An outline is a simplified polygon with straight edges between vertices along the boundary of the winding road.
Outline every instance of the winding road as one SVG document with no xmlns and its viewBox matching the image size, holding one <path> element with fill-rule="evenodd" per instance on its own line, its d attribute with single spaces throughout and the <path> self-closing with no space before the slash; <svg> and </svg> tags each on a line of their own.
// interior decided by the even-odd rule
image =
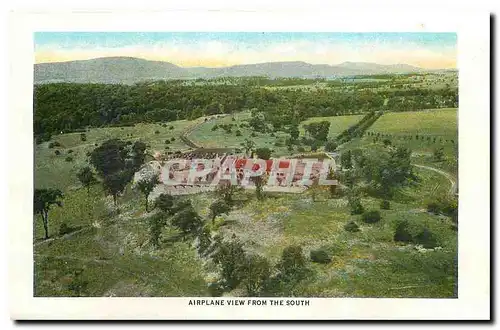
<svg viewBox="0 0 500 330">
<path fill-rule="evenodd" d="M 453 175 L 437 168 L 432 167 L 424 165 L 417 164 L 413 164 L 413 166 L 433 171 L 442 175 L 446 177 L 449 181 L 451 185 L 449 192 L 450 195 L 456 195 L 458 189 L 456 180 Z"/>
</svg>

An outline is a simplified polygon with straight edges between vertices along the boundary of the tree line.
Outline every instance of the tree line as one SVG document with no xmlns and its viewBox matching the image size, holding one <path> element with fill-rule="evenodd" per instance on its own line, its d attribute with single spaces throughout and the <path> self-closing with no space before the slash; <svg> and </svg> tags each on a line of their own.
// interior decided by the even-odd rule
<svg viewBox="0 0 500 330">
<path fill-rule="evenodd" d="M 50 139 L 50 135 L 61 132 L 82 131 L 87 127 L 120 126 L 132 125 L 142 122 L 169 122 L 182 119 L 192 120 L 201 116 L 217 114 L 227 114 L 248 109 L 257 109 L 273 120 L 270 124 L 279 125 L 292 122 L 299 122 L 311 117 L 345 115 L 365 112 L 380 109 L 397 111 L 422 109 L 433 107 L 454 107 L 458 99 L 458 91 L 454 89 L 387 91 L 366 90 L 343 92 L 327 89 L 308 90 L 270 89 L 249 85 L 210 85 L 192 86 L 169 82 L 154 82 L 131 85 L 107 84 L 81 84 L 61 83 L 34 85 L 34 134 L 38 141 L 46 141 Z"/>
</svg>

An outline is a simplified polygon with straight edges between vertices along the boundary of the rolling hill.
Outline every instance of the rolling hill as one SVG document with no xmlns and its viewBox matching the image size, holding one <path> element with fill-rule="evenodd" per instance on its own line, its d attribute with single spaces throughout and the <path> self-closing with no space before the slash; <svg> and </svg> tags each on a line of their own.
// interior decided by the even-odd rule
<svg viewBox="0 0 500 330">
<path fill-rule="evenodd" d="M 274 62 L 239 65 L 218 68 L 198 67 L 184 68 L 168 62 L 147 60 L 128 57 L 108 57 L 88 60 L 34 64 L 34 83 L 64 82 L 85 83 L 123 83 L 128 84 L 148 80 L 173 79 L 185 79 L 246 76 L 265 76 L 273 78 L 281 77 L 332 78 L 342 76 L 375 74 L 419 72 L 423 69 L 405 64 L 389 65 L 383 65 L 374 63 L 346 62 L 338 65 L 312 64 L 298 61 L 284 62 Z"/>
</svg>

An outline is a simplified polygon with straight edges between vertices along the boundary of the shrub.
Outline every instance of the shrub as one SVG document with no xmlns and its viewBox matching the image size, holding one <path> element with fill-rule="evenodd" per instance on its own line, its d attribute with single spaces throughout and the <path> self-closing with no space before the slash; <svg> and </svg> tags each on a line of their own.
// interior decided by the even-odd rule
<svg viewBox="0 0 500 330">
<path fill-rule="evenodd" d="M 359 232 L 360 230 L 359 226 L 353 221 L 351 221 L 345 225 L 344 228 L 346 231 L 351 232 Z"/>
<path fill-rule="evenodd" d="M 170 127 L 169 125 L 169 130 L 173 130 L 174 128 L 175 127 L 171 125 Z"/>
<path fill-rule="evenodd" d="M 66 224 L 67 223 L 62 223 L 59 228 L 59 235 L 64 235 L 70 233 L 72 230 L 73 229 Z"/>
<path fill-rule="evenodd" d="M 375 223 L 380 221 L 381 220 L 381 216 L 379 211 L 377 210 L 371 210 L 373 211 L 368 211 L 363 213 L 362 216 L 362 220 L 366 223 Z"/>
<path fill-rule="evenodd" d="M 157 130 L 153 133 L 155 134 L 159 134 L 161 132 Z"/>
<path fill-rule="evenodd" d="M 73 161 L 73 157 L 69 156 L 68 155 L 65 159 L 66 162 L 72 162 Z"/>
<path fill-rule="evenodd" d="M 326 264 L 331 262 L 331 258 L 327 252 L 328 251 L 326 251 L 322 249 L 316 249 L 318 250 L 314 250 L 310 251 L 310 258 L 312 262 Z"/>
<path fill-rule="evenodd" d="M 168 138 L 166 141 L 165 139 L 165 144 L 170 144 L 171 142 Z"/>
<path fill-rule="evenodd" d="M 237 130 L 235 133 L 236 136 L 242 136 L 242 134 L 240 130 Z"/>
<path fill-rule="evenodd" d="M 224 292 L 224 287 L 218 282 L 213 282 L 208 285 L 208 291 L 212 297 L 221 297 Z"/>
<path fill-rule="evenodd" d="M 97 147 L 99 145 L 96 143 L 93 145 Z"/>
<path fill-rule="evenodd" d="M 56 150 L 54 151 L 55 155 L 60 155 L 60 151 L 58 150 Z"/>
<path fill-rule="evenodd" d="M 218 129 L 218 125 L 216 123 L 211 129 L 211 131 L 216 131 Z"/>
<path fill-rule="evenodd" d="M 427 211 L 431 213 L 438 214 L 440 211 L 440 207 L 438 203 L 436 202 L 432 202 L 427 205 Z"/>
<path fill-rule="evenodd" d="M 330 152 L 332 152 L 336 150 L 338 146 L 336 142 L 333 140 L 329 140 L 325 145 L 325 151 Z"/>
<path fill-rule="evenodd" d="M 380 203 L 380 208 L 385 210 L 389 210 L 390 208 L 390 201 L 388 200 L 382 200 Z"/>
<path fill-rule="evenodd" d="M 176 140 L 175 137 L 173 137 L 170 139 L 172 142 Z"/>
<path fill-rule="evenodd" d="M 364 207 L 363 207 L 359 198 L 351 198 L 349 201 L 350 208 L 351 212 L 352 215 L 361 214 L 364 212 Z"/>
<path fill-rule="evenodd" d="M 50 148 L 59 147 L 62 145 L 58 142 L 56 141 L 53 142 L 49 143 L 48 147 Z"/>
<path fill-rule="evenodd" d="M 81 141 L 86 141 L 87 139 L 86 134 L 85 133 L 81 133 L 80 136 Z"/>
<path fill-rule="evenodd" d="M 68 154 L 70 154 L 74 152 L 71 148 L 69 151 L 68 149 Z"/>
<path fill-rule="evenodd" d="M 251 135 L 251 137 L 255 137 L 258 135 L 254 132 L 252 132 Z"/>
<path fill-rule="evenodd" d="M 305 152 L 305 148 L 303 146 L 299 146 L 297 149 L 298 152 Z"/>
<path fill-rule="evenodd" d="M 413 239 L 408 229 L 408 223 L 406 220 L 399 222 L 395 230 L 394 239 L 394 241 L 408 243 L 412 241 Z"/>
<path fill-rule="evenodd" d="M 414 243 L 422 245 L 425 248 L 435 248 L 437 245 L 437 241 L 433 234 L 432 233 L 428 228 L 424 228 L 421 232 L 414 237 Z"/>
<path fill-rule="evenodd" d="M 256 154 L 259 159 L 269 160 L 271 156 L 272 152 L 269 148 L 264 147 L 262 148 L 257 148 L 255 151 Z"/>
</svg>

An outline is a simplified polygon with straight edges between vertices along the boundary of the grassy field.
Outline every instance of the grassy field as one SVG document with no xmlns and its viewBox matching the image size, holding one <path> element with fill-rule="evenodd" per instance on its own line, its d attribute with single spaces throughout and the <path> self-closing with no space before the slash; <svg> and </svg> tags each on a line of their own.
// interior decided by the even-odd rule
<svg viewBox="0 0 500 330">
<path fill-rule="evenodd" d="M 303 127 L 305 125 L 315 122 L 327 121 L 330 122 L 330 128 L 328 137 L 333 138 L 340 134 L 343 131 L 361 120 L 364 115 L 351 115 L 347 116 L 343 116 L 321 117 L 314 117 L 307 120 L 301 123 L 300 131 L 301 135 L 305 135 L 305 131 Z"/>
<path fill-rule="evenodd" d="M 458 133 L 457 129 L 458 115 L 457 109 L 453 108 L 446 108 L 442 109 L 433 109 L 420 111 L 406 112 L 388 112 L 381 116 L 368 131 L 369 132 L 398 135 L 413 135 L 417 134 L 423 136 L 436 136 L 451 139 L 456 138 Z"/>
<path fill-rule="evenodd" d="M 51 141 L 60 142 L 60 147 L 49 148 L 49 141 L 35 146 L 35 186 L 40 187 L 55 187 L 53 186 L 74 187 L 79 185 L 76 176 L 77 171 L 87 163 L 87 153 L 93 150 L 96 146 L 105 141 L 112 138 L 116 138 L 133 142 L 140 140 L 148 145 L 147 153 L 153 154 L 156 151 L 165 152 L 165 146 L 169 147 L 168 151 L 187 150 L 190 148 L 181 141 L 180 135 L 187 129 L 195 125 L 204 120 L 204 118 L 200 118 L 195 121 L 177 121 L 166 124 L 138 124 L 132 127 L 118 127 L 96 128 L 89 129 L 86 133 L 86 141 L 81 141 L 80 133 L 73 133 L 57 135 Z M 69 162 L 65 158 L 71 156 L 73 160 Z M 54 154 L 57 149 L 61 155 Z M 164 142 L 169 139 L 168 145 Z"/>
<path fill-rule="evenodd" d="M 291 154 L 284 145 L 285 140 L 289 134 L 282 132 L 277 132 L 274 137 L 269 133 L 259 133 L 255 132 L 256 136 L 252 138 L 253 129 L 247 127 L 237 128 L 233 128 L 233 132 L 228 134 L 223 129 L 211 130 L 215 125 L 235 123 L 238 127 L 241 123 L 247 121 L 251 117 L 250 112 L 247 111 L 234 114 L 234 121 L 232 116 L 227 116 L 211 120 L 203 123 L 196 127 L 189 136 L 194 142 L 207 148 L 237 148 L 241 147 L 241 143 L 247 139 L 254 141 L 257 147 L 268 147 L 274 151 L 273 156 L 279 156 Z M 325 120 L 330 122 L 329 138 L 333 138 L 352 125 L 359 121 L 364 116 L 360 115 L 354 115 L 350 116 L 314 117 L 300 123 L 300 135 L 304 137 L 305 133 L 303 125 L 311 123 Z M 236 136 L 236 130 L 240 129 L 241 136 Z"/>
</svg>

